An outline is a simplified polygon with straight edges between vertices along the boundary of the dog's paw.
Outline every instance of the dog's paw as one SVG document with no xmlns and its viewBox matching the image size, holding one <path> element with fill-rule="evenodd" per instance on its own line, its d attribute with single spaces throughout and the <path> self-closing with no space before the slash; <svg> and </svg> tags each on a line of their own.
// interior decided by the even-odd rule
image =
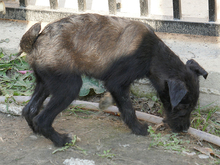
<svg viewBox="0 0 220 165">
<path fill-rule="evenodd" d="M 104 110 L 113 105 L 113 99 L 110 93 L 108 92 L 106 93 L 105 93 L 104 97 L 100 99 L 99 106 L 100 109 L 103 110 Z"/>
<path fill-rule="evenodd" d="M 51 140 L 52 140 L 53 144 L 57 147 L 61 147 L 67 145 L 69 143 L 71 143 L 72 139 L 70 138 L 68 134 L 60 134 L 56 132 L 57 133 L 53 135 Z"/>
<path fill-rule="evenodd" d="M 137 135 L 140 135 L 145 136 L 149 134 L 148 129 L 148 124 L 144 123 L 145 124 L 138 124 L 138 126 L 134 127 L 133 126 L 132 133 L 133 133 Z"/>
</svg>

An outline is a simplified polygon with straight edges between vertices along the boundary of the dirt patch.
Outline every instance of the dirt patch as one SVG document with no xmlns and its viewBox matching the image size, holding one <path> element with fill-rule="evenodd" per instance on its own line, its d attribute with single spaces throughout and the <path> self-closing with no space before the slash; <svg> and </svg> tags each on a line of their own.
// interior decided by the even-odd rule
<svg viewBox="0 0 220 165">
<path fill-rule="evenodd" d="M 152 142 L 152 138 L 148 136 L 144 137 L 131 134 L 129 129 L 124 124 L 119 117 L 98 112 L 87 114 L 80 112 L 75 114 L 65 111 L 55 119 L 54 126 L 58 132 L 67 132 L 73 135 L 80 137 L 81 141 L 77 142 L 77 146 L 85 150 L 86 154 L 79 150 L 72 147 L 67 150 L 53 154 L 51 153 L 57 148 L 53 146 L 52 142 L 41 136 L 32 133 L 25 120 L 25 119 L 19 116 L 13 116 L 6 114 L 0 113 L 0 164 L 17 165 L 15 164 L 24 165 L 28 164 L 35 165 L 48 165 L 53 164 L 58 165 L 62 164 L 66 159 L 75 158 L 93 160 L 96 165 L 115 165 L 123 165 L 144 164 L 155 165 L 159 164 L 168 165 L 182 165 L 191 164 L 189 165 L 211 164 L 212 159 L 202 159 L 198 158 L 198 154 L 193 156 L 189 156 L 185 154 L 166 150 L 160 147 L 158 148 L 153 147 L 148 149 L 151 142 Z M 186 147 L 189 148 L 190 152 L 193 152 L 193 146 L 197 146 L 197 141 L 188 135 L 184 135 L 184 139 L 190 140 L 190 144 Z M 101 155 L 107 152 L 110 149 L 109 154 L 115 155 L 111 159 Z"/>
</svg>

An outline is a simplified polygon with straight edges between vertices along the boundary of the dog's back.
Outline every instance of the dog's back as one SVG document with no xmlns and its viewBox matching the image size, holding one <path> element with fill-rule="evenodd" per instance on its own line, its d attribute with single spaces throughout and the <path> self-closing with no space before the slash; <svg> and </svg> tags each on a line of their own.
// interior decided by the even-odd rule
<svg viewBox="0 0 220 165">
<path fill-rule="evenodd" d="M 106 70 L 103 68 L 108 68 L 115 61 L 123 57 L 131 55 L 137 50 L 146 35 L 149 35 L 149 39 L 156 37 L 151 29 L 142 23 L 115 17 L 111 17 L 94 14 L 85 14 L 81 15 L 76 15 L 68 17 L 47 25 L 39 35 L 34 45 L 32 52 L 28 56 L 29 63 L 42 67 L 48 67 L 55 70 L 67 70 L 78 71 L 79 73 L 83 73 L 94 76 L 97 76 Z"/>
</svg>

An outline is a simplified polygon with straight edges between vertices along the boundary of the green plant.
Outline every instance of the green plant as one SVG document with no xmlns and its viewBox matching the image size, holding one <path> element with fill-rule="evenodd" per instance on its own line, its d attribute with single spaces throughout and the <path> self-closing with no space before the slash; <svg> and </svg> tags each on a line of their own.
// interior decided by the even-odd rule
<svg viewBox="0 0 220 165">
<path fill-rule="evenodd" d="M 163 105 L 161 103 L 160 108 L 158 111 L 158 112 L 161 116 L 163 113 Z"/>
<path fill-rule="evenodd" d="M 200 111 L 205 108 L 206 108 L 212 104 L 212 103 L 207 105 L 203 107 L 201 107 L 199 106 L 192 114 L 191 126 L 194 128 L 204 131 L 207 131 L 210 133 L 210 131 L 215 134 L 219 135 L 220 132 L 219 127 L 220 129 L 220 124 L 218 123 L 213 119 L 211 118 L 214 116 L 215 112 L 219 110 L 219 107 L 215 107 L 210 109 L 207 111 Z M 213 129 L 211 130 L 209 128 L 209 132 L 208 130 L 208 127 Z"/>
<path fill-rule="evenodd" d="M 14 55 L 10 55 L 6 60 L 6 56 L 5 58 L 4 55 L 1 51 L 0 55 L 1 59 L 0 60 L 0 95 L 4 95 L 8 97 L 12 96 L 23 95 L 31 95 L 33 88 L 33 84 L 35 79 L 33 75 L 29 70 L 29 66 L 27 62 L 25 62 L 25 57 L 17 57 Z M 26 71 L 26 74 L 18 73 L 21 71 Z"/>
<path fill-rule="evenodd" d="M 111 149 L 107 150 L 104 150 L 102 154 L 96 154 L 99 156 L 103 158 L 111 158 L 115 156 L 115 154 L 110 153 Z"/>
<path fill-rule="evenodd" d="M 159 100 L 157 96 L 153 96 L 151 99 L 153 100 L 151 101 L 157 102 Z"/>
<path fill-rule="evenodd" d="M 0 54 L 0 59 L 4 57 L 4 55 L 1 49 Z"/>
<path fill-rule="evenodd" d="M 25 56 L 21 57 L 17 57 L 16 55 L 11 55 L 8 57 L 4 56 L 4 55 L 1 51 L 0 54 L 0 95 L 3 95 L 8 97 L 12 96 L 25 95 L 31 95 L 33 90 L 33 85 L 35 81 L 35 77 L 33 76 L 32 71 L 28 70 L 30 69 L 28 64 L 25 60 Z M 79 96 L 85 96 L 89 94 L 92 88 L 96 94 L 100 94 L 104 92 L 105 90 L 101 81 L 99 81 L 93 78 L 89 78 L 89 77 L 83 75 L 82 77 L 83 83 L 82 87 L 80 91 Z"/>
<path fill-rule="evenodd" d="M 207 127 L 209 124 L 208 122 L 211 117 L 218 109 L 218 107 L 214 107 L 216 108 L 211 109 L 208 113 L 206 117 L 205 123 L 203 127 L 202 131 L 205 131 Z"/>
<path fill-rule="evenodd" d="M 161 146 L 165 149 L 170 150 L 181 152 L 183 151 L 187 151 L 187 150 L 184 145 L 186 143 L 190 143 L 190 141 L 186 140 L 184 140 L 180 139 L 177 135 L 179 134 L 175 133 L 169 134 L 162 136 L 161 133 L 157 133 L 157 135 L 151 126 L 149 126 L 148 132 L 150 133 L 150 137 L 154 138 L 153 139 L 153 140 L 150 145 L 149 148 L 149 149 L 154 146 Z"/>
<path fill-rule="evenodd" d="M 72 140 L 71 143 L 67 143 L 64 147 L 60 148 L 57 149 L 52 152 L 52 154 L 54 154 L 58 152 L 62 152 L 67 150 L 68 148 L 73 147 L 78 150 L 79 150 L 83 153 L 87 155 L 85 150 L 79 147 L 75 144 L 77 141 L 77 136 L 75 135 Z"/>
<path fill-rule="evenodd" d="M 100 81 L 93 78 L 90 78 L 84 75 L 82 77 L 83 83 L 82 87 L 80 91 L 79 96 L 87 96 L 92 88 L 96 94 L 100 94 L 105 92 L 105 89 L 102 83 L 101 81 L 100 83 Z"/>
<path fill-rule="evenodd" d="M 158 109 L 157 111 L 161 116 L 163 113 L 163 105 L 160 101 L 158 97 L 155 95 L 154 94 L 151 98 L 153 102 L 157 105 Z"/>
<path fill-rule="evenodd" d="M 149 125 L 148 132 L 150 133 L 150 137 L 154 138 L 153 139 L 153 140 L 150 144 L 149 148 L 153 146 L 156 146 L 164 144 L 163 143 L 161 140 L 161 133 L 155 134 L 155 133 L 154 129 L 150 126 Z"/>
<path fill-rule="evenodd" d="M 66 110 L 65 111 L 70 113 L 67 115 L 72 115 L 73 113 L 76 117 L 85 118 L 86 118 L 86 117 L 78 115 L 80 113 L 87 115 L 90 115 L 95 113 L 95 112 L 87 110 L 88 109 L 83 109 L 83 104 L 81 107 L 80 105 L 78 106 L 70 107 Z"/>
<path fill-rule="evenodd" d="M 220 164 L 220 160 L 216 161 L 212 164 L 216 165 L 219 165 Z"/>
</svg>

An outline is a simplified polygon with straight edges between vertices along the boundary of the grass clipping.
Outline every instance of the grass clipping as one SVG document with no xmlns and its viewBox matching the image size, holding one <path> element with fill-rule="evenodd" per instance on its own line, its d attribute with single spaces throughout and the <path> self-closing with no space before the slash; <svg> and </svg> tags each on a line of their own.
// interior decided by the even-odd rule
<svg viewBox="0 0 220 165">
<path fill-rule="evenodd" d="M 80 138 L 75 135 L 74 136 L 71 142 L 70 143 L 66 143 L 66 145 L 64 147 L 60 148 L 57 149 L 52 152 L 52 154 L 54 154 L 58 152 L 63 152 L 70 148 L 71 147 L 72 147 L 80 151 L 86 155 L 86 151 L 80 147 L 76 145 L 77 140 L 78 141 L 81 141 Z"/>
</svg>

